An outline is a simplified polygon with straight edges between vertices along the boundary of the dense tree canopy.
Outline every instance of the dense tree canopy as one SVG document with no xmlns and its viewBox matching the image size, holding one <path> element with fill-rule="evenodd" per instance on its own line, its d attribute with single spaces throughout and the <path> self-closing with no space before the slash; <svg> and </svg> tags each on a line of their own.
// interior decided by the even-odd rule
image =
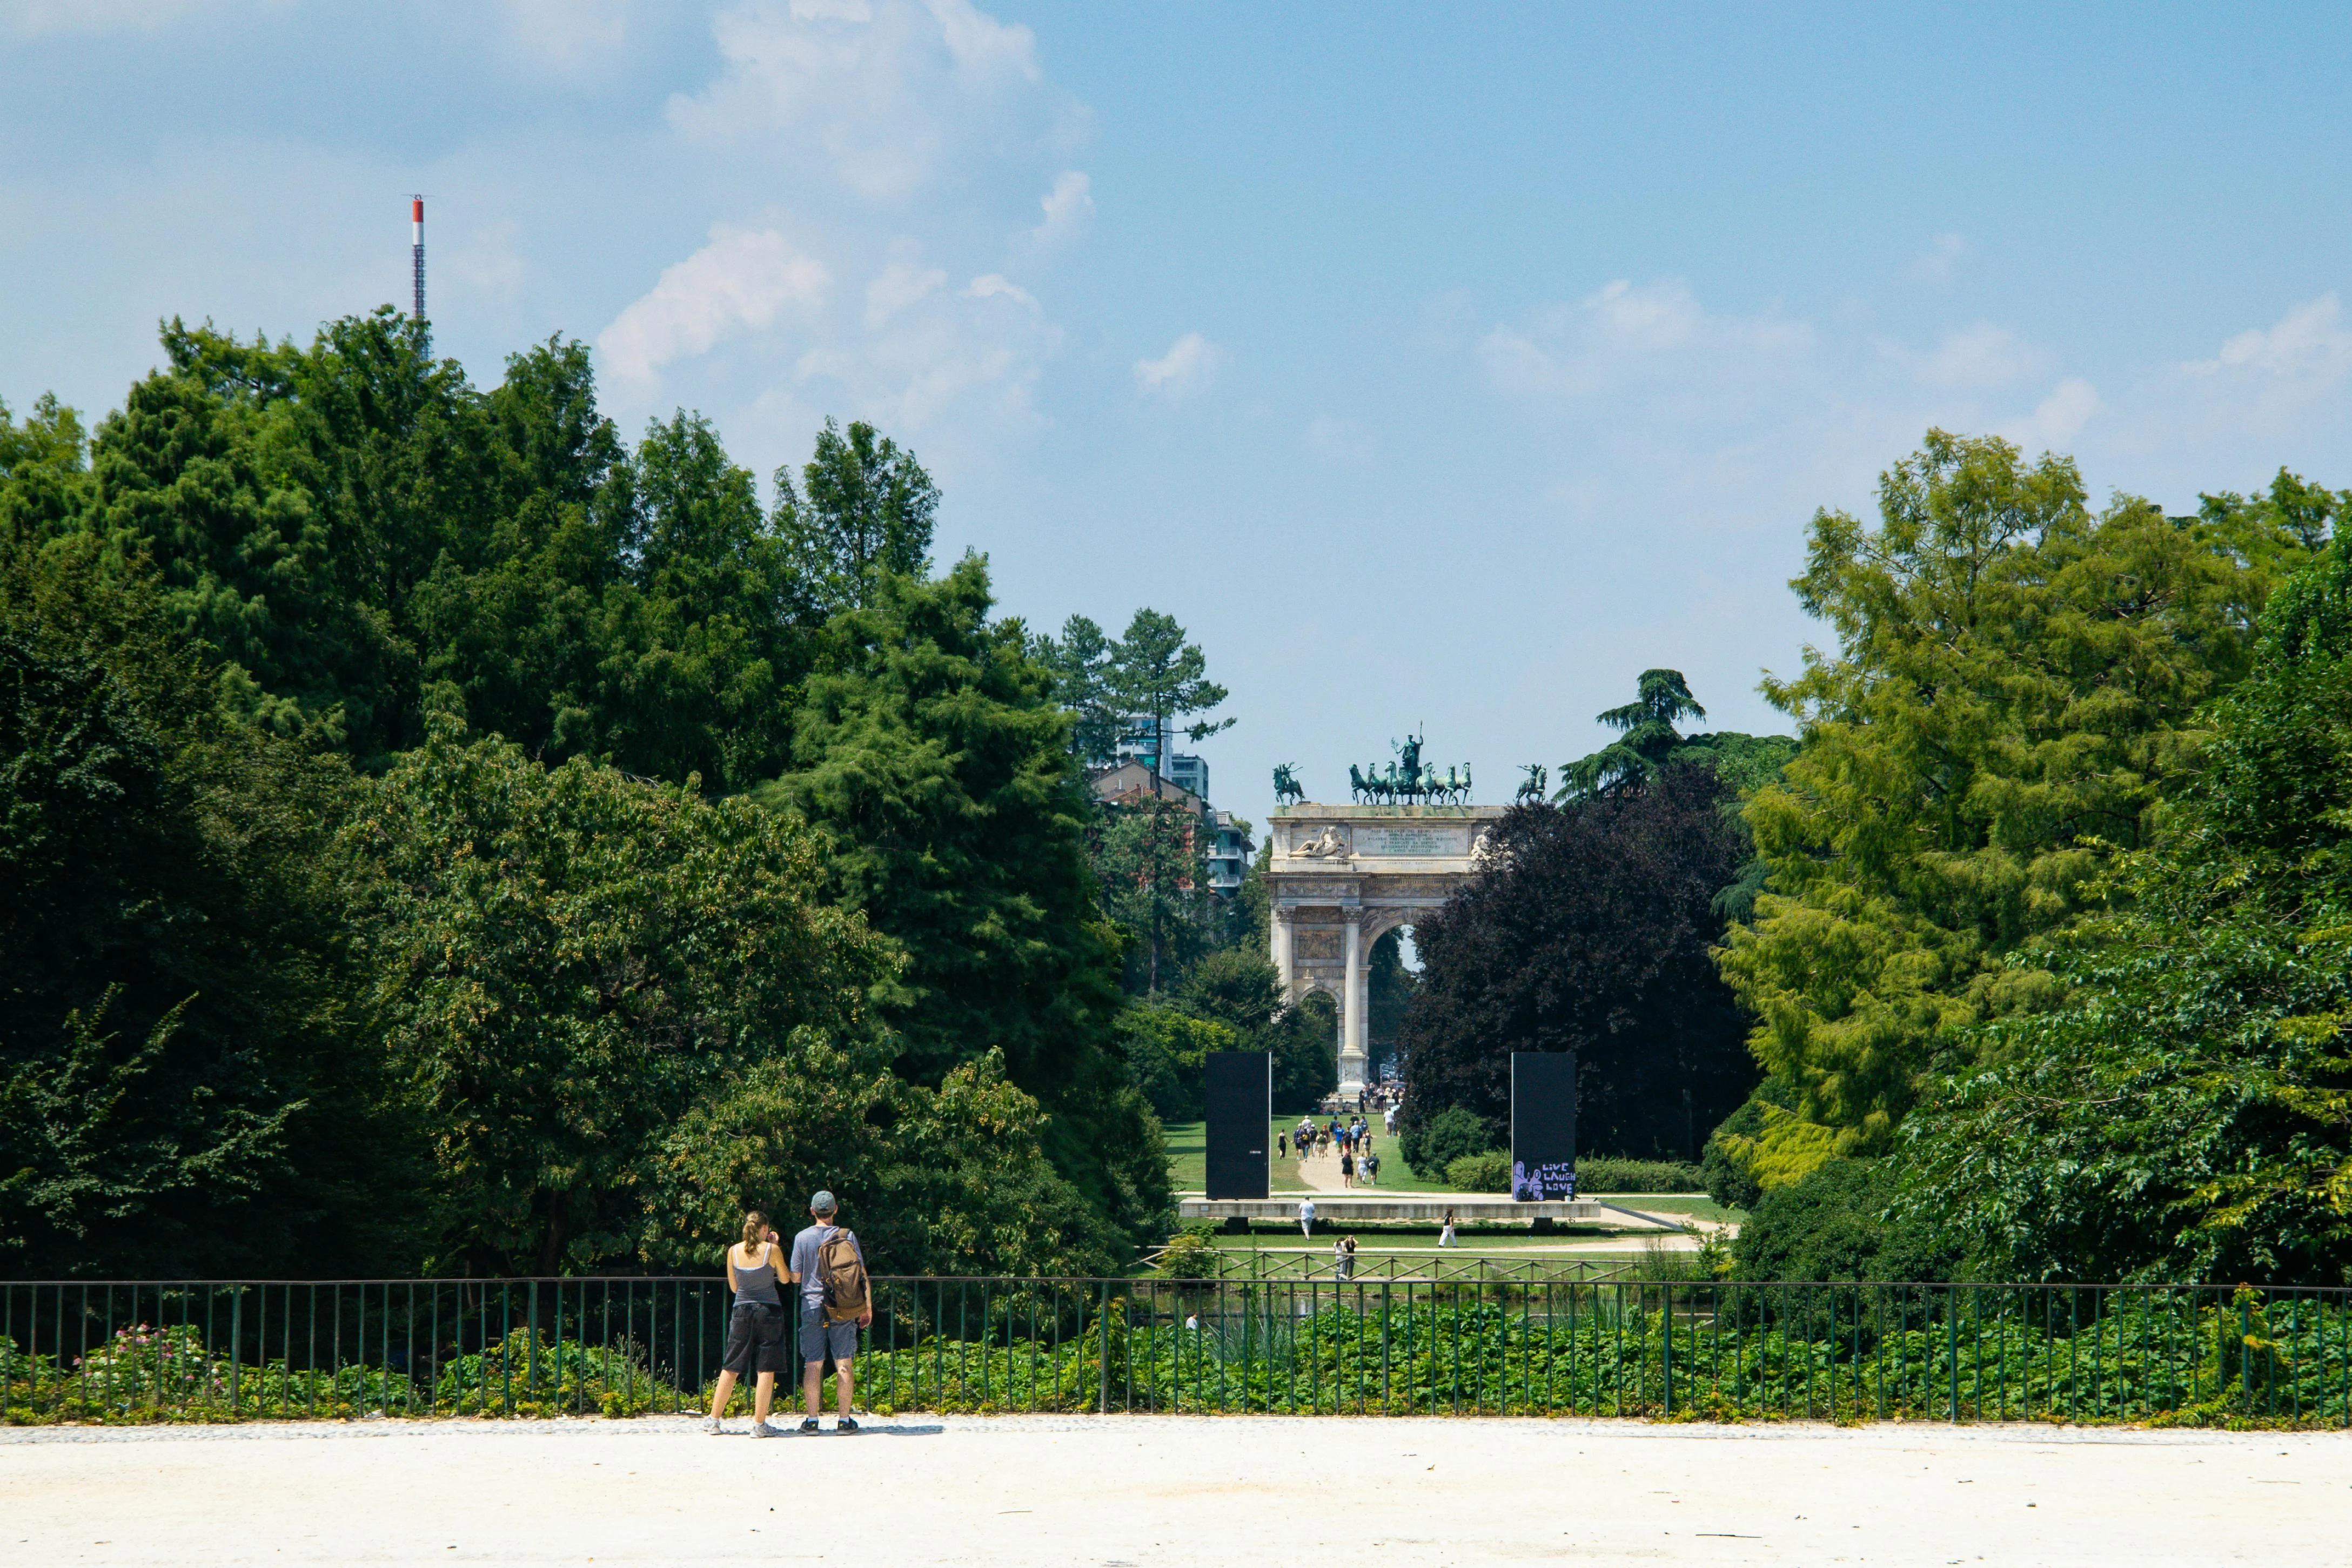
<svg viewBox="0 0 2352 1568">
<path fill-rule="evenodd" d="M 2072 461 L 2050 456 L 2031 466 L 2007 442 L 1930 434 L 1924 448 L 1883 476 L 1877 529 L 1828 510 L 1816 516 L 1800 600 L 1837 631 L 1837 652 L 1808 651 L 1803 674 L 1764 689 L 1801 727 L 1803 750 L 1745 808 L 1770 882 L 1727 942 L 1722 972 L 1757 1024 L 1753 1049 L 1798 1102 L 1762 1137 L 1851 1151 L 1882 1150 L 1932 1072 L 1955 1066 L 1967 1026 L 2051 1005 L 2063 987 L 2032 952 L 2099 901 L 2100 872 L 2115 852 L 2147 843 L 2154 808 L 2196 752 L 2200 705 L 2244 672 L 2255 618 L 2278 573 L 2306 549 L 2273 508 L 2224 499 L 2200 520 L 2177 520 L 2128 497 L 2093 515 Z"/>
<path fill-rule="evenodd" d="M 1971 1038 L 1978 1065 L 1941 1088 L 1906 1125 L 1899 1152 L 1908 1180 L 1905 1213 L 1939 1226 L 1977 1273 L 2019 1278 L 2334 1280 L 2352 1277 L 2352 559 L 2341 540 L 2272 597 L 2252 677 L 2216 706 L 2202 769 L 2147 849 L 2125 858 L 2113 875 L 2119 912 L 2075 931 L 2048 959 L 2070 989 L 2063 1006 L 1981 1026 Z"/>
<path fill-rule="evenodd" d="M 857 917 L 824 903 L 816 846 L 804 829 L 742 798 L 711 805 L 678 787 L 641 784 L 581 759 L 546 769 L 501 739 L 461 743 L 455 718 L 369 787 L 350 832 L 370 868 L 368 940 L 376 959 L 373 1004 L 392 1065 L 429 1137 L 448 1244 L 554 1273 L 576 1236 L 583 1258 L 646 1255 L 658 1217 L 646 1208 L 667 1135 L 688 1111 L 715 1099 L 800 1030 L 835 1040 L 860 1034 L 865 998 L 895 965 Z"/>
<path fill-rule="evenodd" d="M 1139 1238 L 1165 1223 L 1171 1201 L 1159 1128 L 1111 1043 L 1120 997 L 1118 937 L 1099 917 L 1083 839 L 1092 804 L 1066 742 L 1069 716 L 1056 706 L 1018 622 L 993 621 L 985 564 L 970 556 L 935 583 L 885 574 L 869 608 L 845 612 L 828 625 L 796 723 L 796 769 L 778 778 L 761 797 L 803 814 L 825 838 L 827 872 L 839 896 L 905 952 L 907 966 L 881 994 L 881 1015 L 899 1035 L 905 1076 L 929 1085 L 981 1052 L 1001 1050 L 1010 1079 L 1040 1100 L 1053 1115 L 1044 1139 L 1057 1165 L 1118 1225 Z"/>
<path fill-rule="evenodd" d="M 908 1226 L 866 1212 L 902 1265 L 1115 1268 L 1168 1216 L 1164 1150 L 1118 1046 L 1120 931 L 1105 921 L 1084 837 L 1092 809 L 1022 626 L 995 620 L 979 562 L 926 582 L 939 491 L 914 456 L 864 424 L 824 426 L 809 464 L 778 475 L 772 512 L 707 421 L 681 410 L 627 444 L 597 409 L 587 350 L 559 338 L 509 359 L 499 386 L 479 389 L 393 310 L 328 323 L 307 346 L 169 325 L 163 362 L 92 435 L 50 398 L 0 420 L 0 527 L 26 661 L 10 698 L 6 857 L 26 875 L 5 1047 L 0 1200 L 29 1215 L 8 1231 L 59 1269 L 99 1267 L 106 1225 L 152 1223 L 144 1270 L 187 1240 L 189 1264 L 229 1271 L 365 1252 L 365 1267 L 460 1256 L 491 1268 L 675 1263 L 681 1237 L 724 1234 L 730 1204 L 780 1199 L 730 1154 L 677 1142 L 692 1126 L 868 1186 L 849 1200 L 919 1205 Z M 401 1192 L 354 1216 L 339 1194 Z M 857 1147 L 820 1149 L 809 1138 L 856 1128 Z M 70 561 L 83 586 L 36 588 Z"/>
<path fill-rule="evenodd" d="M 1707 947 L 1723 924 L 1713 904 L 1748 852 L 1737 822 L 1724 812 L 1725 788 L 1706 768 L 1672 765 L 1643 787 L 1605 794 L 1568 806 L 1517 806 L 1489 834 L 1487 862 L 1415 936 L 1424 972 L 1402 1024 L 1405 1127 L 1414 1129 L 1452 1107 L 1482 1116 L 1498 1138 L 1507 1125 L 1512 1051 L 1578 1051 L 1580 1146 L 1601 1152 L 1691 1157 L 1698 1141 L 1745 1096 L 1756 1077 L 1744 1047 L 1745 1023 L 1714 969 Z"/>
<path fill-rule="evenodd" d="M 209 672 L 178 643 L 156 586 L 111 573 L 88 540 L 38 552 L 24 542 L 0 548 L 0 1267 L 13 1273 L 212 1274 L 360 1267 L 400 1226 L 374 1204 L 377 1191 L 407 1176 L 381 1103 L 381 1079 L 350 1013 L 362 977 L 348 949 L 349 881 L 334 835 L 352 783 L 345 767 L 222 713 Z"/>
</svg>

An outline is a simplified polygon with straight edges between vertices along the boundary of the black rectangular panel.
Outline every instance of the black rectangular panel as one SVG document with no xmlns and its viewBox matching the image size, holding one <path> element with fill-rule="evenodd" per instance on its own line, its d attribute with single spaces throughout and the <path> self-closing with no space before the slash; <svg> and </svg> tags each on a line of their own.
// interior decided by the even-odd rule
<svg viewBox="0 0 2352 1568">
<path fill-rule="evenodd" d="M 1269 1196 L 1268 1142 L 1271 1121 L 1270 1054 L 1264 1052 L 1210 1052 L 1205 1057 L 1206 1145 L 1206 1196 L 1211 1199 L 1264 1199 Z"/>
<path fill-rule="evenodd" d="M 1514 1052 L 1512 1056 L 1512 1108 L 1511 1112 L 1512 1194 L 1517 1201 L 1538 1201 L 1573 1197 L 1575 1183 L 1577 1093 L 1577 1054 Z"/>
</svg>

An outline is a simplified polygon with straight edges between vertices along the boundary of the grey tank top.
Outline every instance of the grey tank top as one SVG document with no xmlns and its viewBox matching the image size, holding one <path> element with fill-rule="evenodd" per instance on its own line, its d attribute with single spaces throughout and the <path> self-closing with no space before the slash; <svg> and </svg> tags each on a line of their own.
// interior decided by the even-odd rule
<svg viewBox="0 0 2352 1568">
<path fill-rule="evenodd" d="M 735 1302 L 739 1304 L 752 1303 L 781 1307 L 780 1282 L 776 1268 L 777 1248 L 772 1244 L 767 1247 L 765 1258 L 757 1266 L 746 1269 L 730 1253 L 729 1261 L 736 1282 Z"/>
</svg>

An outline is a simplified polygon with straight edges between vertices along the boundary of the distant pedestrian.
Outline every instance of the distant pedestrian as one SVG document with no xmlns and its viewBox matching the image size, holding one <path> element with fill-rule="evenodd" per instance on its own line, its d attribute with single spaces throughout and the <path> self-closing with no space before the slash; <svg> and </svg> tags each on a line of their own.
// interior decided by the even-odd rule
<svg viewBox="0 0 2352 1568">
<path fill-rule="evenodd" d="M 1287 1157 L 1288 1150 L 1286 1134 L 1277 1133 L 1277 1152 L 1280 1157 Z"/>
<path fill-rule="evenodd" d="M 1392 1104 L 1386 1108 L 1383 1113 L 1384 1129 L 1391 1135 L 1394 1135 L 1396 1123 L 1396 1107 Z"/>
<path fill-rule="evenodd" d="M 1367 1152 L 1362 1164 L 1362 1174 L 1366 1185 L 1377 1185 L 1377 1177 L 1380 1162 L 1377 1152 Z"/>
<path fill-rule="evenodd" d="M 1335 1277 L 1340 1279 L 1352 1279 L 1354 1272 L 1357 1248 L 1356 1237 L 1350 1236 L 1340 1240 L 1335 1244 Z"/>
<path fill-rule="evenodd" d="M 1352 1153 L 1343 1151 L 1340 1156 L 1339 1165 L 1344 1188 L 1353 1188 L 1356 1166 Z"/>
<path fill-rule="evenodd" d="M 1454 1215 L 1450 1206 L 1445 1212 L 1438 1245 L 1442 1247 L 1453 1247 L 1457 1246 Z"/>
<path fill-rule="evenodd" d="M 1298 1211 L 1302 1230 L 1302 1234 L 1311 1237 L 1311 1227 L 1316 1216 L 1316 1206 L 1311 1197 L 1302 1197 Z"/>
<path fill-rule="evenodd" d="M 770 1426 L 775 1376 L 788 1365 L 784 1334 L 787 1321 L 779 1288 L 783 1273 L 777 1237 L 761 1212 L 754 1210 L 744 1216 L 740 1243 L 729 1248 L 725 1258 L 726 1275 L 735 1294 L 721 1367 L 705 1431 L 716 1435 L 723 1431 L 722 1415 L 740 1377 L 756 1373 L 753 1424 L 750 1434 L 757 1438 L 783 1436 L 782 1429 Z"/>
<path fill-rule="evenodd" d="M 858 1331 L 872 1322 L 870 1283 L 856 1234 L 835 1224 L 838 1205 L 831 1191 L 818 1191 L 812 1198 L 809 1210 L 813 1224 L 794 1237 L 791 1255 L 792 1278 L 801 1288 L 800 1331 L 805 1416 L 799 1430 L 807 1435 L 819 1431 L 823 1365 L 829 1354 L 836 1368 L 837 1432 L 854 1433 L 860 1429 L 851 1415 L 854 1394 L 853 1364 Z"/>
</svg>

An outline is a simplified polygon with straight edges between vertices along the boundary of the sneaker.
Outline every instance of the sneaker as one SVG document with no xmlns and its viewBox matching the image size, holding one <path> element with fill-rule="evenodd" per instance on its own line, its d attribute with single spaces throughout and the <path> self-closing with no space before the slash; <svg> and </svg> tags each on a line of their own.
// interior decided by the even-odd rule
<svg viewBox="0 0 2352 1568">
<path fill-rule="evenodd" d="M 819 1423 L 817 1418 L 814 1416 L 806 1417 L 800 1425 L 799 1431 L 804 1435 L 816 1435 L 819 1430 Z"/>
<path fill-rule="evenodd" d="M 717 1416 L 706 1417 L 701 1427 L 708 1435 L 721 1435 L 724 1429 L 720 1421 Z"/>
<path fill-rule="evenodd" d="M 778 1437 L 785 1435 L 784 1430 L 762 1421 L 754 1423 L 750 1431 L 750 1436 L 756 1438 Z"/>
<path fill-rule="evenodd" d="M 860 1430 L 858 1424 L 851 1417 L 845 1415 L 837 1418 L 835 1432 L 843 1434 L 855 1434 Z"/>
</svg>

